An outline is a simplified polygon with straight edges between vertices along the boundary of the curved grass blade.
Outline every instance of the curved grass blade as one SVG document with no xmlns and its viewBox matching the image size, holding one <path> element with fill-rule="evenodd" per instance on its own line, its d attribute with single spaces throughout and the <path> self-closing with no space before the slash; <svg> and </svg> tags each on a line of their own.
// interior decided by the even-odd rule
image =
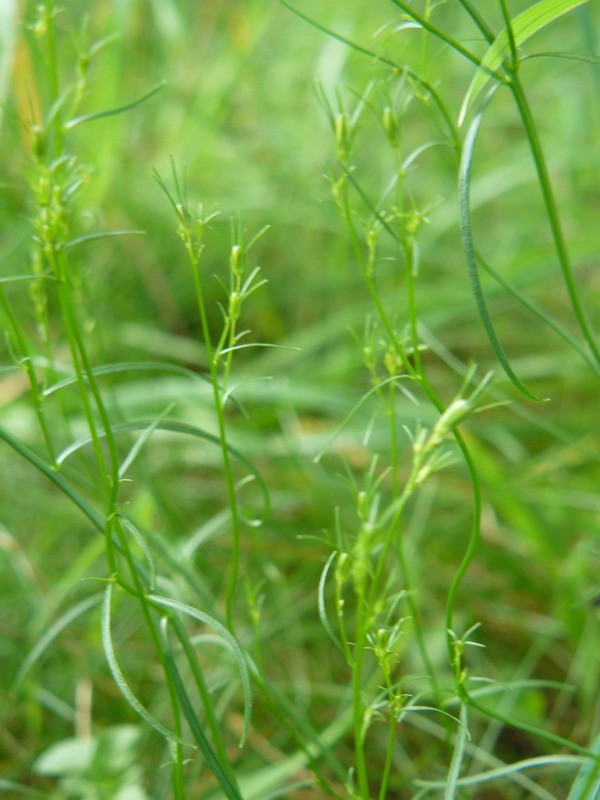
<svg viewBox="0 0 600 800">
<path fill-rule="evenodd" d="M 204 375 L 174 364 L 159 362 L 121 362 L 92 368 L 92 373 L 96 376 L 132 371 L 160 371 L 169 372 L 196 379 L 198 379 L 210 384 L 210 379 Z M 50 386 L 45 389 L 43 393 L 44 397 L 48 396 L 61 389 L 77 383 L 77 377 L 72 376 Z"/>
<path fill-rule="evenodd" d="M 576 766 L 581 764 L 584 759 L 580 756 L 568 755 L 546 755 L 523 760 L 495 769 L 461 778 L 457 782 L 458 787 L 477 785 L 486 782 L 507 777 L 516 772 L 539 767 L 560 765 L 565 766 Z M 441 781 L 436 781 L 416 780 L 415 783 L 420 786 L 434 788 L 442 788 L 445 784 Z"/>
<path fill-rule="evenodd" d="M 134 100 L 121 106 L 111 109 L 80 116 L 68 121 L 65 126 L 65 130 L 70 130 L 83 123 L 123 113 L 133 109 L 152 97 L 166 85 L 166 81 L 162 81 L 151 89 Z"/>
<path fill-rule="evenodd" d="M 337 427 L 334 432 L 329 438 L 324 446 L 319 451 L 313 459 L 313 463 L 319 463 L 323 455 L 339 435 L 354 415 L 374 393 L 378 392 L 383 386 L 392 382 L 402 380 L 413 380 L 409 375 L 396 375 L 382 381 L 365 393 Z"/>
<path fill-rule="evenodd" d="M 538 58 L 559 58 L 578 61 L 595 65 L 600 65 L 600 57 L 588 55 L 565 52 L 540 52 L 527 55 L 522 58 L 523 61 Z"/>
<path fill-rule="evenodd" d="M 0 427 L 0 439 L 3 440 L 14 449 L 48 478 L 65 494 L 74 502 L 100 532 L 104 532 L 104 525 L 101 517 L 96 512 L 63 477 L 54 470 L 25 445 L 15 438 L 4 429 Z"/>
<path fill-rule="evenodd" d="M 528 8 L 512 20 L 511 27 L 515 46 L 519 46 L 537 32 L 564 14 L 576 7 L 584 4 L 587 0 L 542 0 Z M 468 89 L 461 108 L 458 121 L 458 127 L 462 125 L 469 109 L 478 97 L 490 78 L 488 71 L 496 71 L 511 53 L 511 38 L 506 27 L 496 38 L 482 59 L 480 68 L 475 75 Z"/>
<path fill-rule="evenodd" d="M 244 726 L 240 746 L 244 744 L 249 724 L 252 706 L 251 689 L 248 668 L 245 656 L 235 637 L 220 623 L 213 617 L 193 607 L 171 598 L 155 595 L 149 595 L 148 600 L 153 604 L 162 608 L 169 608 L 185 614 L 213 628 L 227 642 L 239 665 L 244 702 Z"/>
<path fill-rule="evenodd" d="M 260 519 L 251 521 L 254 527 L 263 523 L 270 513 L 270 496 L 267 486 L 259 472 L 249 460 L 237 449 L 228 444 L 227 448 L 230 454 L 246 467 L 257 482 L 263 499 L 263 513 Z M 189 435 L 206 440 L 218 446 L 221 444 L 219 437 L 209 433 L 191 424 L 173 421 L 161 421 L 156 425 L 156 429 Z M 113 433 L 129 432 L 146 429 L 153 424 L 153 421 L 138 421 L 113 425 L 111 429 Z M 70 445 L 58 456 L 57 462 L 59 466 L 72 454 L 91 442 L 93 437 L 86 435 Z M 105 438 L 105 431 L 98 431 L 98 438 Z"/>
<path fill-rule="evenodd" d="M 14 685 L 16 691 L 21 685 L 28 672 L 39 659 L 47 648 L 58 635 L 74 620 L 85 612 L 101 602 L 103 598 L 103 594 L 99 593 L 85 598 L 70 608 L 55 621 L 38 640 L 23 661 L 15 678 Z"/>
<path fill-rule="evenodd" d="M 583 348 L 578 340 L 561 325 L 551 317 L 534 301 L 530 299 L 514 286 L 508 282 L 489 265 L 482 257 L 479 252 L 475 252 L 477 260 L 483 269 L 501 286 L 519 302 L 533 313 L 543 322 L 553 330 L 574 349 L 590 368 L 597 372 L 600 372 L 600 367 L 587 353 Z"/>
<path fill-rule="evenodd" d="M 232 779 L 233 775 L 229 764 L 225 768 L 210 743 L 202 728 L 202 723 L 196 714 L 192 703 L 184 685 L 166 634 L 162 637 L 165 648 L 165 666 L 176 693 L 182 710 L 187 721 L 193 736 L 201 751 L 208 767 L 212 771 L 226 796 L 230 800 L 243 800 L 238 788 Z"/>
<path fill-rule="evenodd" d="M 126 681 L 117 661 L 112 639 L 111 628 L 111 614 L 112 584 L 108 584 L 105 592 L 102 617 L 102 641 L 109 668 L 116 683 L 123 696 L 132 709 L 153 728 L 165 738 L 187 746 L 194 746 L 179 737 L 172 731 L 168 729 L 145 708 L 133 693 Z"/>
<path fill-rule="evenodd" d="M 325 586 L 330 567 L 338 554 L 335 550 L 329 557 L 323 569 L 318 586 L 318 609 L 321 622 L 325 630 L 329 637 L 342 654 L 345 655 L 344 649 L 339 639 L 336 635 L 328 619 L 327 614 L 324 593 Z"/>
<path fill-rule="evenodd" d="M 156 567 L 154 557 L 151 550 L 142 534 L 134 524 L 128 519 L 124 517 L 119 517 L 121 524 L 127 529 L 139 546 L 143 553 L 148 564 L 149 577 L 148 584 L 151 590 L 154 590 L 156 583 Z"/>
<path fill-rule="evenodd" d="M 169 405 L 165 410 L 157 419 L 151 422 L 131 448 L 121 465 L 118 472 L 119 479 L 122 479 L 131 465 L 137 457 L 143 446 L 149 439 L 159 424 L 172 409 L 173 405 Z"/>
<path fill-rule="evenodd" d="M 502 346 L 496 334 L 488 311 L 479 277 L 476 255 L 473 240 L 470 212 L 470 175 L 475 143 L 476 139 L 486 107 L 498 87 L 494 87 L 479 108 L 470 126 L 464 143 L 459 172 L 459 213 L 461 230 L 471 285 L 478 311 L 481 318 L 489 340 L 497 358 L 507 376 L 519 391 L 530 399 L 537 402 L 541 400 L 529 391 L 519 379 L 511 368 Z"/>
<path fill-rule="evenodd" d="M 570 790 L 567 800 L 597 800 L 600 796 L 600 763 L 597 759 L 596 761 L 586 761 L 582 766 Z M 591 747 L 592 752 L 600 757 L 600 736 L 598 736 Z"/>
<path fill-rule="evenodd" d="M 87 242 L 105 238 L 127 235 L 145 235 L 147 231 L 134 229 L 132 230 L 126 230 L 104 231 L 98 232 L 91 234 L 85 235 L 69 241 L 65 243 L 64 247 L 65 249 L 72 248 Z"/>
</svg>

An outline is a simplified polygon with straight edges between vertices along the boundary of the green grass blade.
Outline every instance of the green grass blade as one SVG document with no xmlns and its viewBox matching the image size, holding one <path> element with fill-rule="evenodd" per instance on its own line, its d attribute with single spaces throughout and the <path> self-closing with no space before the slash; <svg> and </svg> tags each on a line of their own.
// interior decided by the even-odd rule
<svg viewBox="0 0 600 800">
<path fill-rule="evenodd" d="M 156 731 L 167 739 L 189 746 L 190 745 L 167 728 L 146 709 L 132 692 L 121 670 L 117 660 L 112 639 L 111 626 L 111 614 L 112 584 L 108 584 L 105 592 L 102 619 L 102 642 L 109 668 L 117 686 L 125 699 L 134 711 Z"/>
<path fill-rule="evenodd" d="M 600 762 L 589 760 L 584 763 L 575 779 L 568 796 L 567 800 L 597 800 L 600 796 Z M 600 756 L 600 736 L 598 736 L 590 749 L 598 756 Z"/>
<path fill-rule="evenodd" d="M 225 627 L 213 617 L 193 607 L 171 598 L 155 595 L 149 595 L 150 602 L 159 607 L 173 609 L 189 616 L 213 628 L 229 646 L 239 666 L 244 702 L 244 725 L 242 737 L 242 745 L 245 740 L 249 724 L 252 706 L 251 689 L 248 668 L 245 655 L 236 639 Z"/>
<path fill-rule="evenodd" d="M 461 708 L 460 717 L 460 722 L 455 742 L 454 750 L 446 784 L 444 791 L 444 800 L 454 800 L 459 782 L 460 772 L 465 753 L 465 746 L 467 739 L 468 732 L 467 727 L 467 707 L 463 704 Z"/>
<path fill-rule="evenodd" d="M 541 0 L 514 18 L 511 26 L 516 46 L 519 46 L 541 29 L 569 11 L 583 4 L 589 0 Z M 497 70 L 511 53 L 511 45 L 509 31 L 505 28 L 496 38 L 482 59 L 481 66 L 493 71 Z M 489 80 L 489 72 L 479 69 L 475 75 L 465 95 L 459 116 L 458 125 L 461 126 L 469 110 Z"/>
<path fill-rule="evenodd" d="M 71 240 L 65 243 L 64 248 L 65 249 L 73 248 L 84 243 L 106 238 L 127 235 L 145 235 L 147 231 L 134 229 L 132 230 L 125 230 L 103 231 L 82 236 Z"/>
<path fill-rule="evenodd" d="M 548 755 L 527 759 L 484 772 L 461 778 L 457 781 L 457 787 L 471 786 L 507 777 L 514 773 L 529 769 L 547 766 L 576 766 L 581 764 L 584 759 L 580 756 L 566 755 Z M 440 781 L 432 781 L 418 780 L 416 785 L 434 788 L 440 788 L 446 784 Z"/>
<path fill-rule="evenodd" d="M 230 800 L 243 800 L 239 790 L 233 782 L 229 765 L 224 767 L 210 743 L 202 728 L 202 724 L 194 710 L 193 705 L 187 692 L 176 664 L 171 648 L 168 643 L 168 639 L 165 635 L 164 639 L 165 647 L 165 664 L 168 675 L 175 689 L 179 703 L 195 740 L 201 751 L 208 767 L 212 771 L 226 796 Z"/>
<path fill-rule="evenodd" d="M 104 595 L 100 594 L 96 594 L 85 598 L 69 609 L 54 622 L 39 639 L 30 651 L 22 663 L 14 682 L 14 690 L 18 689 L 29 671 L 39 659 L 47 648 L 58 635 L 75 619 L 102 601 Z"/>
<path fill-rule="evenodd" d="M 252 524 L 256 526 L 262 523 L 268 517 L 270 510 L 270 495 L 265 482 L 259 472 L 249 460 L 237 449 L 228 444 L 227 449 L 231 455 L 246 467 L 258 484 L 263 500 L 263 510 L 262 517 L 258 520 L 253 520 Z M 159 430 L 168 431 L 192 436 L 206 440 L 216 445 L 221 446 L 220 438 L 191 424 L 173 421 L 161 421 L 155 426 Z M 130 432 L 138 430 L 146 430 L 154 421 L 137 421 L 135 422 L 123 423 L 110 426 L 111 431 L 115 433 Z M 57 465 L 62 464 L 69 456 L 92 441 L 91 435 L 86 435 L 70 445 L 57 457 Z M 98 431 L 98 437 L 103 439 L 106 435 L 105 431 Z"/>
<path fill-rule="evenodd" d="M 173 373 L 201 380 L 210 384 L 210 379 L 204 375 L 174 364 L 170 364 L 165 362 L 120 362 L 122 363 L 109 364 L 93 368 L 92 372 L 94 376 L 99 376 L 124 372 L 135 371 L 160 371 Z M 77 376 L 72 376 L 54 384 L 45 389 L 43 393 L 44 397 L 48 396 L 59 390 L 77 383 Z"/>
<path fill-rule="evenodd" d="M 596 372 L 600 372 L 600 367 L 593 361 L 577 339 L 555 320 L 551 317 L 534 301 L 530 299 L 517 288 L 507 281 L 499 274 L 483 259 L 479 253 L 476 253 L 477 260 L 483 269 L 501 286 L 521 304 L 535 315 L 573 348 L 587 365 Z"/>
<path fill-rule="evenodd" d="M 4 429 L 0 427 L 0 439 L 5 441 L 8 444 L 48 478 L 66 495 L 74 502 L 100 532 L 104 532 L 104 524 L 101 517 L 61 475 L 54 470 L 25 445 L 10 434 Z"/>
<path fill-rule="evenodd" d="M 70 130 L 81 124 L 103 118 L 121 114 L 133 109 L 153 96 L 158 92 L 166 85 L 166 81 L 162 81 L 144 94 L 132 101 L 121 106 L 111 109 L 80 116 L 68 121 L 65 126 L 65 130 Z"/>
<path fill-rule="evenodd" d="M 144 444 L 148 441 L 152 434 L 157 428 L 159 424 L 170 411 L 172 408 L 172 404 L 155 420 L 151 422 L 131 448 L 121 465 L 118 472 L 119 479 L 123 479 L 128 469 L 138 456 Z"/>
<path fill-rule="evenodd" d="M 328 439 L 325 444 L 316 455 L 312 461 L 318 464 L 325 452 L 337 438 L 355 414 L 373 394 L 377 393 L 382 387 L 392 382 L 402 380 L 412 380 L 411 376 L 403 375 L 396 375 L 382 381 L 364 394 L 342 421 Z"/>
<path fill-rule="evenodd" d="M 324 593 L 327 578 L 331 565 L 338 554 L 335 550 L 329 557 L 323 569 L 318 586 L 318 611 L 321 622 L 328 636 L 343 655 L 345 655 L 343 647 L 339 639 L 336 635 L 328 619 L 327 614 Z"/>
<path fill-rule="evenodd" d="M 139 546 L 143 553 L 148 564 L 148 584 L 152 591 L 156 584 L 156 568 L 154 556 L 144 537 L 137 527 L 127 518 L 120 516 L 121 524 L 127 529 Z"/>
<path fill-rule="evenodd" d="M 522 383 L 511 368 L 503 348 L 496 334 L 485 300 L 478 272 L 477 260 L 474 246 L 470 210 L 470 175 L 476 139 L 486 107 L 497 87 L 495 87 L 489 94 L 478 110 L 469 128 L 464 144 L 459 173 L 459 208 L 460 224 L 471 285 L 477 308 L 491 345 L 497 358 L 504 370 L 507 376 L 520 392 L 530 399 L 539 402 L 540 398 L 531 393 Z"/>
</svg>

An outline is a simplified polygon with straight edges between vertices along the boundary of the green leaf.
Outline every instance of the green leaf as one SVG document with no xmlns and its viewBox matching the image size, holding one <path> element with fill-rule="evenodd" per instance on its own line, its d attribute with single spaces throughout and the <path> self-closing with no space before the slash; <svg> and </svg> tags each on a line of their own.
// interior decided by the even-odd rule
<svg viewBox="0 0 600 800">
<path fill-rule="evenodd" d="M 166 738 L 188 746 L 190 745 L 168 729 L 141 704 L 130 688 L 121 670 L 117 660 L 112 639 L 111 626 L 111 612 L 112 584 L 109 584 L 106 589 L 102 617 L 102 641 L 109 668 L 116 684 L 127 702 L 135 712 L 160 734 Z"/>
<path fill-rule="evenodd" d="M 569 11 L 583 4 L 589 0 L 542 0 L 527 9 L 512 20 L 512 30 L 515 43 L 519 46 L 541 29 Z M 489 71 L 496 71 L 510 54 L 510 37 L 506 27 L 496 38 L 487 51 L 481 62 L 481 68 L 476 73 L 468 89 L 462 105 L 457 125 L 461 126 L 470 108 L 485 86 L 490 78 Z"/>
<path fill-rule="evenodd" d="M 156 429 L 189 435 L 204 439 L 216 445 L 220 444 L 219 437 L 209 433 L 198 427 L 187 423 L 165 420 L 155 424 L 154 420 L 118 424 L 111 426 L 112 433 L 130 432 L 138 430 L 146 430 L 154 424 Z M 242 463 L 249 471 L 258 484 L 263 498 L 264 509 L 262 518 L 258 520 L 244 520 L 249 524 L 256 527 L 261 524 L 270 512 L 270 498 L 268 489 L 261 475 L 251 462 L 239 451 L 234 447 L 227 445 L 228 450 L 232 456 Z M 67 457 L 92 441 L 91 435 L 86 435 L 67 447 L 57 458 L 57 465 L 61 465 Z M 101 439 L 106 435 L 104 431 L 99 431 L 98 435 Z M 0 438 L 7 435 L 0 428 Z"/>
<path fill-rule="evenodd" d="M 216 777 L 224 793 L 229 800 L 243 800 L 240 792 L 230 776 L 230 766 L 221 762 L 203 730 L 201 722 L 194 710 L 192 702 L 186 690 L 166 635 L 165 637 L 165 666 L 178 698 L 180 705 L 188 723 L 193 736 L 203 755 L 207 765 Z"/>
<path fill-rule="evenodd" d="M 480 106 L 476 115 L 468 130 L 462 154 L 459 175 L 459 212 L 460 224 L 471 285 L 477 307 L 489 340 L 498 360 L 508 377 L 520 392 L 530 399 L 539 402 L 540 398 L 536 397 L 525 387 L 511 368 L 503 348 L 497 336 L 490 316 L 488 311 L 479 277 L 477 261 L 473 240 L 470 212 L 470 175 L 475 143 L 486 106 L 497 89 L 497 85 L 491 91 Z"/>
<path fill-rule="evenodd" d="M 55 638 L 74 620 L 82 614 L 96 605 L 102 600 L 102 594 L 97 594 L 85 598 L 69 609 L 56 620 L 45 632 L 30 651 L 22 663 L 15 679 L 15 689 L 19 687 L 28 672 Z"/>
<path fill-rule="evenodd" d="M 241 681 L 244 698 L 244 725 L 242 737 L 242 744 L 245 739 L 249 723 L 252 704 L 250 682 L 246 658 L 240 646 L 234 636 L 219 622 L 209 615 L 193 607 L 171 598 L 155 595 L 149 595 L 148 600 L 153 604 L 162 608 L 170 608 L 185 614 L 211 627 L 224 639 L 225 643 L 229 646 L 237 661 L 240 669 Z"/>
<path fill-rule="evenodd" d="M 123 113 L 133 109 L 142 103 L 149 99 L 159 91 L 166 85 L 166 81 L 162 81 L 150 90 L 134 100 L 124 105 L 111 109 L 84 115 L 70 120 L 65 124 L 65 129 L 69 130 L 83 123 Z"/>
</svg>

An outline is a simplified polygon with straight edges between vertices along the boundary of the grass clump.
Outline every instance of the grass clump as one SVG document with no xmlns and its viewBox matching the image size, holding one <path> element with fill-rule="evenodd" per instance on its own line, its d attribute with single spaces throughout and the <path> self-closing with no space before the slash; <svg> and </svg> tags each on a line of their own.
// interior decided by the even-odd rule
<svg viewBox="0 0 600 800">
<path fill-rule="evenodd" d="M 48 0 L 36 7 L 7 6 L 3 131 L 15 158 L 3 165 L 6 272 L 0 283 L 5 348 L 0 379 L 3 486 L 2 548 L 5 676 L 0 791 L 9 797 L 266 800 L 270 798 L 595 798 L 599 789 L 598 721 L 597 512 L 598 444 L 594 426 L 598 353 L 593 315 L 597 152 L 596 11 L 591 3 L 376 3 L 368 20 L 359 1 L 327 6 L 163 2 L 82 10 Z M 197 50 L 212 55 L 211 71 L 198 61 Z"/>
</svg>

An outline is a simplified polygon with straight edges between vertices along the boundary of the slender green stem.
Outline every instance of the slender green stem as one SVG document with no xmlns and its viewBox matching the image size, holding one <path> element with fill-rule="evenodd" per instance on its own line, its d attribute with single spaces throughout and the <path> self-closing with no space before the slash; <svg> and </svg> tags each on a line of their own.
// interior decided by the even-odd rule
<svg viewBox="0 0 600 800">
<path fill-rule="evenodd" d="M 52 434 L 44 412 L 43 403 L 43 397 L 27 343 L 25 334 L 15 314 L 2 286 L 0 284 L 0 303 L 7 317 L 21 355 L 19 365 L 23 367 L 29 380 L 32 403 L 52 466 L 56 465 L 56 457 Z"/>
<path fill-rule="evenodd" d="M 482 64 L 480 59 L 473 53 L 460 44 L 457 40 L 448 35 L 446 32 L 430 23 L 426 17 L 417 12 L 406 3 L 401 0 L 389 0 L 413 19 L 427 31 L 446 43 L 454 50 L 479 67 L 486 70 L 488 73 L 502 83 L 506 83 L 505 77 L 493 70 L 486 69 Z"/>
<path fill-rule="evenodd" d="M 364 718 L 365 710 L 363 700 L 363 672 L 368 620 L 365 618 L 370 615 L 369 607 L 365 605 L 364 584 L 359 587 L 357 592 L 356 633 L 355 652 L 352 677 L 353 718 L 356 769 L 361 800 L 370 800 L 367 764 L 364 743 L 365 736 L 364 727 Z"/>
<path fill-rule="evenodd" d="M 493 42 L 495 37 L 493 32 L 486 23 L 483 18 L 469 0 L 459 0 L 460 3 L 489 43 Z"/>
</svg>

